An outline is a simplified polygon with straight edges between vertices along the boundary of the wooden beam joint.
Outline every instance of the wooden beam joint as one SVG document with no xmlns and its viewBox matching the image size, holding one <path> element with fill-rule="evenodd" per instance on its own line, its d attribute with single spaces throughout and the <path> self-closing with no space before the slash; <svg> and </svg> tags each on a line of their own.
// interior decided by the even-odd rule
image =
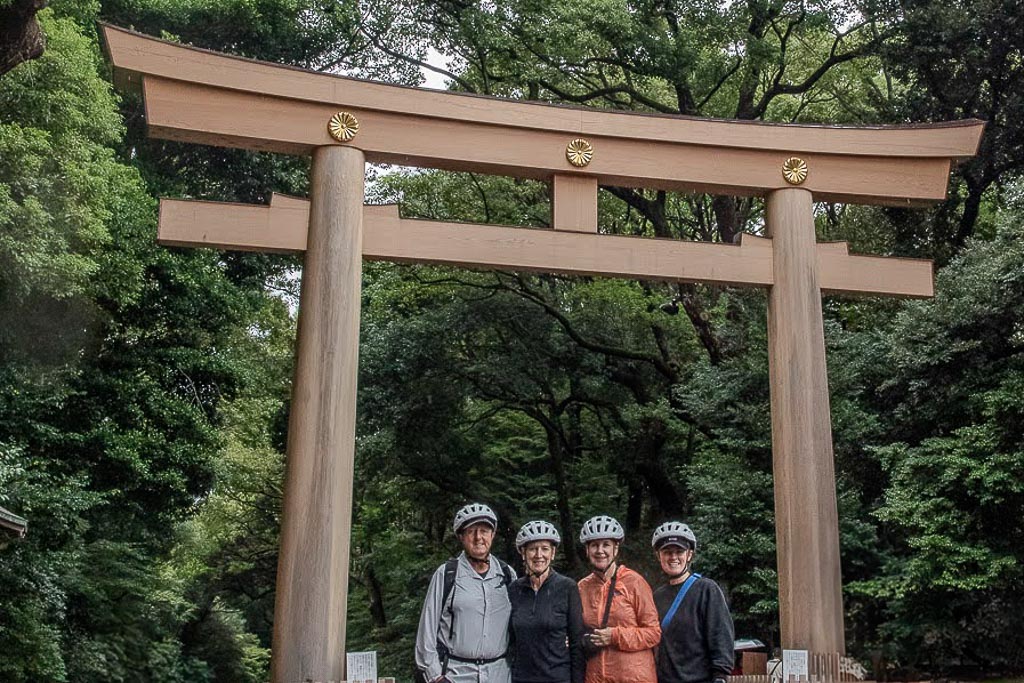
<svg viewBox="0 0 1024 683">
<path fill-rule="evenodd" d="M 563 174 L 554 174 L 552 181 L 552 227 L 557 230 L 562 230 L 591 233 L 596 233 L 598 226 L 597 196 L 598 186 L 597 178 L 586 176 Z"/>
</svg>

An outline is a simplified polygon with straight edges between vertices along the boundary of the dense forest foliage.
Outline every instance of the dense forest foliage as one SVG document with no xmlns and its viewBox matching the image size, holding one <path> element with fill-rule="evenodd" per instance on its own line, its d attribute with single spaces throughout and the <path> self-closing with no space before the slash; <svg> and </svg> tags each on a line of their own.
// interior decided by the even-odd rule
<svg viewBox="0 0 1024 683">
<path fill-rule="evenodd" d="M 887 677 L 1024 670 L 1024 183 L 1024 11 L 1015 0 L 739 0 L 732 2 L 657 0 L 360 0 L 55 0 L 39 14 L 47 49 L 0 77 L 0 505 L 30 519 L 25 540 L 0 539 L 0 681 L 252 682 L 266 680 L 300 260 L 287 257 L 163 248 L 155 244 L 156 196 L 262 202 L 271 192 L 306 193 L 308 160 L 147 140 L 141 101 L 115 92 L 96 36 L 98 19 L 222 52 L 411 85 L 439 72 L 454 91 L 617 109 L 753 120 L 874 124 L 981 118 L 988 122 L 979 156 L 953 170 L 948 201 L 927 211 L 819 204 L 819 239 L 847 239 L 856 252 L 935 258 L 938 295 L 927 301 L 824 299 L 840 511 L 848 649 Z M 625 522 L 626 562 L 656 577 L 648 542 L 651 529 L 668 517 L 688 520 L 702 541 L 696 564 L 726 589 L 740 635 L 778 642 L 764 293 L 730 288 L 367 264 L 364 281 L 349 648 L 379 650 L 382 673 L 409 679 L 415 624 L 430 571 L 457 547 L 448 527 L 453 510 L 471 499 L 490 503 L 503 518 L 496 552 L 512 560 L 514 529 L 531 518 L 551 519 L 571 538 L 585 517 L 606 512 Z M 546 185 L 500 177 L 374 168 L 368 200 L 399 203 L 405 216 L 544 226 L 550 217 Z M 601 187 L 601 231 L 725 242 L 763 227 L 761 201 Z M 575 577 L 585 570 L 575 549 L 567 543 L 559 565 Z"/>
</svg>

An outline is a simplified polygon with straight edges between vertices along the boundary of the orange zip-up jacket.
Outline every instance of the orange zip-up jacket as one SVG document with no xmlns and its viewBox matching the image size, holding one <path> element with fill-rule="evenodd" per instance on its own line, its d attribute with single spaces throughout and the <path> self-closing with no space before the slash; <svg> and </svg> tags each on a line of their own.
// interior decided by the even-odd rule
<svg viewBox="0 0 1024 683">
<path fill-rule="evenodd" d="M 651 588 L 640 574 L 620 564 L 607 625 L 613 629 L 611 644 L 587 661 L 585 683 L 655 683 L 657 678 L 653 648 L 660 642 L 661 634 L 660 623 Z M 584 625 L 591 629 L 599 627 L 606 602 L 610 581 L 593 573 L 578 582 L 582 603 Z"/>
</svg>

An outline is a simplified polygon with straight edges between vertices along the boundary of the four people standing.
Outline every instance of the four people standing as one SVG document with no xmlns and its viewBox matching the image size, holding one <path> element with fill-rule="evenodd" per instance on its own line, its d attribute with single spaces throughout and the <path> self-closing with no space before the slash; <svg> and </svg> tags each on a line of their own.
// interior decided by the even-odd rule
<svg viewBox="0 0 1024 683">
<path fill-rule="evenodd" d="M 520 530 L 515 543 L 526 568 L 526 575 L 517 580 L 514 571 L 490 553 L 497 524 L 497 516 L 485 505 L 474 503 L 459 509 L 452 526 L 464 550 L 434 572 L 422 611 L 416 641 L 416 666 L 424 683 L 663 683 L 723 683 L 733 664 L 733 626 L 723 593 L 716 583 L 690 571 L 697 539 L 687 525 L 671 521 L 658 527 L 651 542 L 668 582 L 653 593 L 644 578 L 619 562 L 618 553 L 625 534 L 619 522 L 605 515 L 589 519 L 579 535 L 592 571 L 577 584 L 551 567 L 562 538 L 554 526 L 544 521 L 527 522 Z"/>
</svg>

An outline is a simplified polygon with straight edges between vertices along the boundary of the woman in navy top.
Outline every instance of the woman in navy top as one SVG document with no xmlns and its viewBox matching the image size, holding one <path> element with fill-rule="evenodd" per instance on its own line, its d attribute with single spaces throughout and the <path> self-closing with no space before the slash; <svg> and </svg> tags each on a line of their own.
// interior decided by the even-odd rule
<svg viewBox="0 0 1024 683">
<path fill-rule="evenodd" d="M 511 584 L 509 596 L 512 605 L 511 630 L 511 658 L 513 683 L 584 683 L 585 659 L 582 648 L 583 623 L 581 602 L 576 582 L 556 572 L 551 565 L 561 539 L 557 530 L 549 522 L 533 521 L 524 525 L 517 534 L 516 545 L 526 565 L 526 574 Z"/>
</svg>

